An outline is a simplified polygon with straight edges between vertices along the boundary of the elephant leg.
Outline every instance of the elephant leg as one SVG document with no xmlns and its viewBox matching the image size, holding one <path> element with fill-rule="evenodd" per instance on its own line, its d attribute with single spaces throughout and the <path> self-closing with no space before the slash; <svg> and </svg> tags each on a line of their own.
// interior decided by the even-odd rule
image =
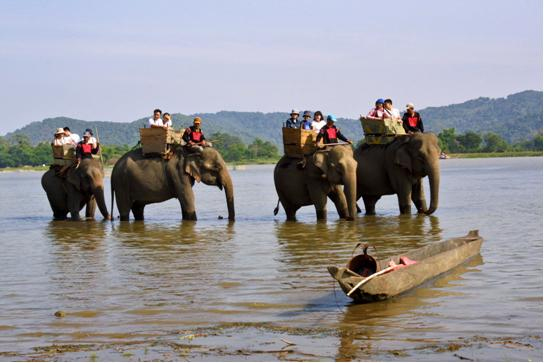
<svg viewBox="0 0 544 363">
<path fill-rule="evenodd" d="M 296 213 L 299 208 L 290 202 L 288 198 L 286 198 L 284 194 L 281 190 L 277 190 L 279 201 L 281 204 L 286 214 L 286 219 L 289 221 L 296 221 Z"/>
<path fill-rule="evenodd" d="M 52 207 L 53 213 L 53 219 L 56 220 L 66 220 L 67 218 L 67 212 L 65 211 L 63 211 L 55 207 Z"/>
<path fill-rule="evenodd" d="M 177 186 L 176 189 L 177 198 L 178 198 L 182 212 L 182 220 L 197 220 L 195 205 L 194 192 L 192 189 L 191 182 L 188 176 L 184 175 L 181 181 L 181 185 Z"/>
<path fill-rule="evenodd" d="M 129 219 L 132 203 L 130 197 L 126 191 L 122 190 L 115 190 L 115 197 L 117 208 L 120 214 L 120 220 L 123 221 L 128 221 Z"/>
<path fill-rule="evenodd" d="M 282 201 L 282 205 L 286 213 L 286 219 L 289 221 L 296 221 L 296 213 L 299 208 L 296 207 L 288 203 L 286 203 Z"/>
<path fill-rule="evenodd" d="M 311 200 L 315 207 L 316 211 L 316 216 L 318 220 L 327 220 L 327 211 L 326 207 L 327 203 L 327 194 L 322 190 L 321 186 L 314 183 L 308 183 L 308 190 Z"/>
<path fill-rule="evenodd" d="M 77 221 L 81 220 L 80 219 L 79 211 L 81 210 L 81 206 L 83 201 L 82 197 L 79 192 L 74 189 L 70 191 L 68 191 L 67 204 L 68 208 L 71 218 L 71 220 Z"/>
<path fill-rule="evenodd" d="M 426 210 L 427 212 L 427 206 L 424 193 L 423 186 L 423 185 L 420 178 L 412 187 L 412 192 L 411 197 L 412 201 L 416 207 L 419 214 L 420 213 L 425 213 Z"/>
<path fill-rule="evenodd" d="M 327 195 L 335 205 L 340 218 L 346 219 L 349 215 L 347 206 L 347 202 L 344 194 L 340 187 L 341 186 L 335 186 L 331 192 Z"/>
<path fill-rule="evenodd" d="M 85 217 L 87 220 L 91 220 L 95 218 L 94 217 L 96 209 L 96 201 L 92 196 L 86 204 Z"/>
<path fill-rule="evenodd" d="M 401 214 L 411 214 L 411 199 L 412 190 L 411 185 L 407 184 L 402 186 L 400 190 L 397 191 L 399 210 Z"/>
<path fill-rule="evenodd" d="M 368 195 L 364 195 L 363 197 L 363 201 L 365 206 L 365 214 L 368 215 L 375 215 L 375 206 L 377 202 L 381 197 L 381 196 Z"/>
<path fill-rule="evenodd" d="M 134 202 L 131 208 L 135 220 L 144 220 L 144 212 L 145 204 Z"/>
</svg>

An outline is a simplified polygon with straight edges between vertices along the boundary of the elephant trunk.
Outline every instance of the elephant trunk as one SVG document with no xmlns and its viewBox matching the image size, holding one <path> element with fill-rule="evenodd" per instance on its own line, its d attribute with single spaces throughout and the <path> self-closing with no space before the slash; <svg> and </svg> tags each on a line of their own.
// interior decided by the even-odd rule
<svg viewBox="0 0 544 363">
<path fill-rule="evenodd" d="M 97 187 L 92 190 L 92 192 L 94 196 L 98 207 L 105 220 L 111 220 L 111 216 L 108 212 L 105 201 L 104 192 L 104 188 L 102 187 Z"/>
<path fill-rule="evenodd" d="M 347 168 L 346 173 L 344 176 L 344 193 L 346 200 L 348 208 L 348 213 L 347 220 L 354 220 L 357 215 L 356 192 L 357 181 L 356 178 L 356 168 L 355 166 L 351 168 Z"/>
<path fill-rule="evenodd" d="M 230 221 L 235 221 L 234 195 L 233 184 L 231 178 L 229 174 L 225 169 L 221 175 L 221 182 L 225 192 L 226 201 L 228 210 L 228 217 Z"/>
<path fill-rule="evenodd" d="M 424 212 L 428 215 L 432 214 L 438 208 L 439 198 L 440 171 L 439 163 L 437 158 L 437 160 L 433 162 L 428 170 L 428 174 L 430 190 L 431 197 L 429 209 Z"/>
</svg>

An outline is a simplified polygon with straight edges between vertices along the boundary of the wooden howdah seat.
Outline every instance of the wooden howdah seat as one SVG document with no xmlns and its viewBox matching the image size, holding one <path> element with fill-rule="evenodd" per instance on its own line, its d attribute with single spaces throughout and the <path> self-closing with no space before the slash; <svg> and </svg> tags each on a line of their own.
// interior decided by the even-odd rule
<svg viewBox="0 0 544 363">
<path fill-rule="evenodd" d="M 53 161 L 53 165 L 64 166 L 73 164 L 74 160 L 76 159 L 75 148 L 72 144 L 67 144 L 58 146 L 52 145 Z"/>
<path fill-rule="evenodd" d="M 395 120 L 389 118 L 381 119 L 374 119 L 365 117 L 361 117 L 360 120 L 364 135 L 364 142 L 368 144 L 387 144 L 391 142 L 395 139 L 395 136 L 406 134 L 402 124 Z"/>
<path fill-rule="evenodd" d="M 284 149 L 284 154 L 290 157 L 297 158 L 302 158 L 306 155 L 311 154 L 316 151 L 316 143 L 317 133 L 312 130 L 306 130 L 298 128 L 285 128 L 285 126 L 282 130 Z"/>
<path fill-rule="evenodd" d="M 176 131 L 172 128 L 140 128 L 140 140 L 142 147 L 142 152 L 144 156 L 155 156 L 159 155 L 163 157 L 167 156 L 170 153 L 172 145 L 177 144 L 182 144 L 182 131 Z"/>
</svg>

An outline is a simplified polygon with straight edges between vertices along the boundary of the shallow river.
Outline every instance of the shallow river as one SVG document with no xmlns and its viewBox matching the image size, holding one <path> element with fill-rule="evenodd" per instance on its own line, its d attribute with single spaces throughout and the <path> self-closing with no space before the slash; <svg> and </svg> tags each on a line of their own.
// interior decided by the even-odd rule
<svg viewBox="0 0 544 363">
<path fill-rule="evenodd" d="M 434 216 L 398 216 L 395 196 L 378 201 L 376 217 L 359 216 L 355 222 L 340 221 L 330 205 L 327 223 L 316 223 L 313 206 L 299 210 L 297 223 L 285 223 L 283 209 L 275 218 L 272 213 L 276 202 L 271 166 L 251 166 L 231 172 L 235 187 L 237 220 L 233 225 L 218 215 L 227 216 L 223 193 L 212 187 L 196 185 L 198 222 L 182 222 L 177 200 L 146 207 L 146 222 L 53 222 L 47 199 L 40 185 L 41 173 L 0 173 L 0 360 L 279 360 L 457 360 L 465 358 L 480 360 L 542 360 L 542 221 L 542 158 L 442 160 L 441 204 Z M 375 247 L 369 252 L 379 258 L 452 237 L 465 235 L 470 229 L 478 229 L 485 240 L 480 256 L 410 292 L 389 301 L 355 306 L 333 282 L 325 267 L 346 264 L 356 243 L 365 240 Z"/>
</svg>

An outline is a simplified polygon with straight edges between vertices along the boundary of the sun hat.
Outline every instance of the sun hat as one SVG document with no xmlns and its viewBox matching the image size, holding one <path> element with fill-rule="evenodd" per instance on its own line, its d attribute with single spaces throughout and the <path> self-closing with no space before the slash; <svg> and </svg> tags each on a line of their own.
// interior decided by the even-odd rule
<svg viewBox="0 0 544 363">
<path fill-rule="evenodd" d="M 309 116 L 307 117 L 312 117 L 312 115 L 311 111 L 306 110 L 305 112 L 304 110 L 303 117 Z"/>
<path fill-rule="evenodd" d="M 201 123 L 201 118 L 199 117 L 195 117 L 194 119 L 194 123 Z"/>
<path fill-rule="evenodd" d="M 299 115 L 300 114 L 298 110 L 296 109 L 292 109 L 291 114 L 292 116 L 294 114 Z"/>
<path fill-rule="evenodd" d="M 337 120 L 335 116 L 336 115 L 330 114 L 327 117 L 327 121 L 329 121 L 336 122 Z"/>
<path fill-rule="evenodd" d="M 407 103 L 406 106 L 407 109 L 414 109 L 415 107 L 413 103 Z"/>
<path fill-rule="evenodd" d="M 60 134 L 64 134 L 64 129 L 62 128 L 57 128 L 55 134 L 56 135 Z"/>
</svg>

